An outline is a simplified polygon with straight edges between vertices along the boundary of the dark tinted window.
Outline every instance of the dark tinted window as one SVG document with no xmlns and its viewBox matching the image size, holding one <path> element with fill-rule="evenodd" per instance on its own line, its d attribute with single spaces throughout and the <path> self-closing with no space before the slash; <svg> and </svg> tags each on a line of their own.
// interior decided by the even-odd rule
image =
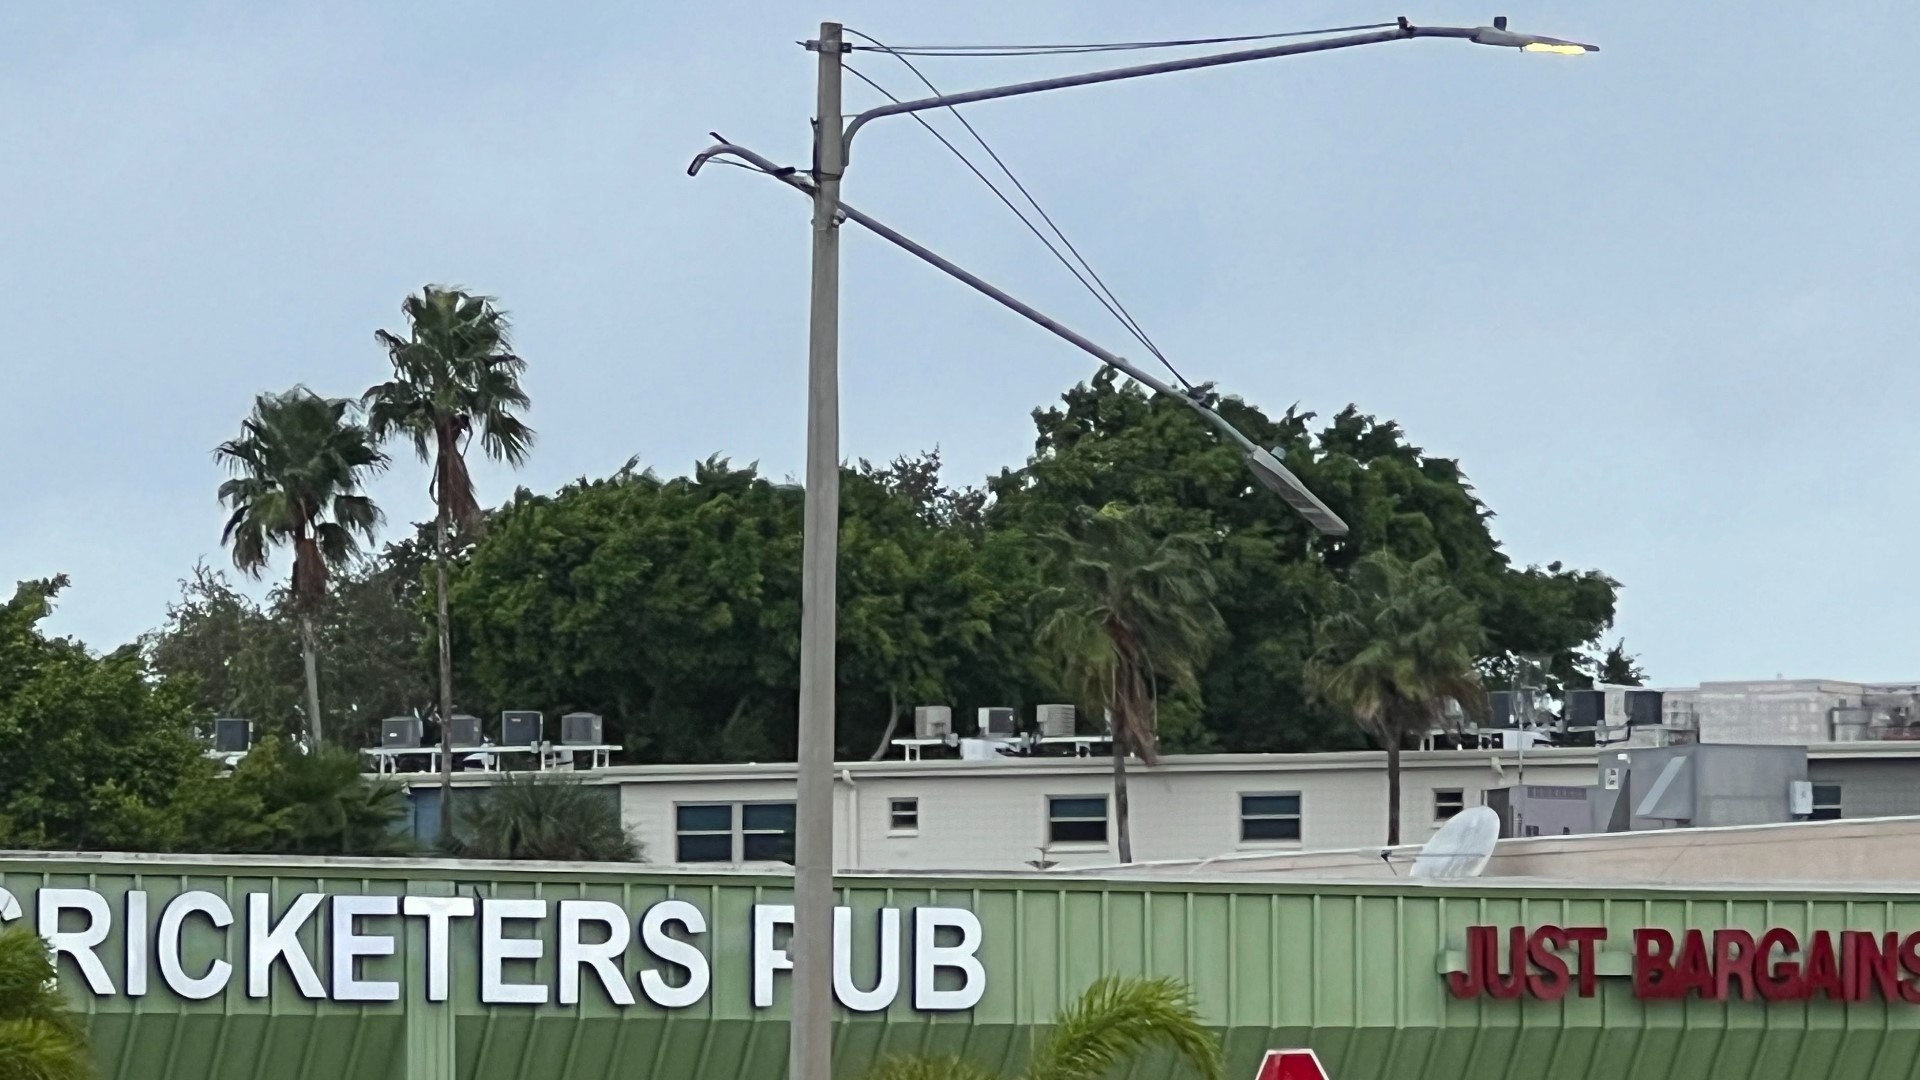
<svg viewBox="0 0 1920 1080">
<path fill-rule="evenodd" d="M 772 803 L 768 804 L 747 804 L 742 807 L 742 828 L 747 831 L 786 830 L 791 832 L 795 826 L 795 806 L 791 803 Z"/>
<path fill-rule="evenodd" d="M 731 833 L 715 833 L 711 834 L 681 834 L 677 839 L 677 849 L 676 860 L 680 862 L 733 862 Z"/>
<path fill-rule="evenodd" d="M 1049 797 L 1049 841 L 1055 843 L 1103 843 L 1107 841 L 1107 798 L 1101 797 Z"/>
<path fill-rule="evenodd" d="M 714 832 L 730 831 L 732 827 L 732 804 L 708 804 L 704 805 L 682 805 L 677 808 L 676 822 L 679 831 Z"/>
</svg>

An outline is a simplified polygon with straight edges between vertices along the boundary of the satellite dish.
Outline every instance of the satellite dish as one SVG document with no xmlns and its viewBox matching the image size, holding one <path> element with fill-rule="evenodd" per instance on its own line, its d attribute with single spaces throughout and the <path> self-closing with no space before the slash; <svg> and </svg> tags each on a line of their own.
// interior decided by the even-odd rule
<svg viewBox="0 0 1920 1080">
<path fill-rule="evenodd" d="M 1437 831 L 1414 858 L 1410 877 L 1439 880 L 1469 879 L 1479 877 L 1487 865 L 1499 837 L 1501 821 L 1497 812 L 1486 805 L 1463 809 Z"/>
</svg>

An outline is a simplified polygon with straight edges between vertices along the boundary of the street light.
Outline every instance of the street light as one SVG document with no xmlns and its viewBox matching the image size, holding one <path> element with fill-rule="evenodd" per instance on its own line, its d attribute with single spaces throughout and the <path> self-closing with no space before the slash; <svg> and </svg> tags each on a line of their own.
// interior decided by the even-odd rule
<svg viewBox="0 0 1920 1080">
<path fill-rule="evenodd" d="M 743 148 L 724 143 L 696 159 L 689 172 L 717 154 L 730 154 L 811 194 L 814 206 L 803 554 L 801 650 L 789 1070 L 790 1080 L 829 1080 L 831 1073 L 833 928 L 833 770 L 839 461 L 838 430 L 838 227 L 842 219 L 852 219 L 1052 331 L 1158 392 L 1170 394 L 1194 408 L 1242 450 L 1255 476 L 1323 533 L 1342 535 L 1347 527 L 1268 451 L 1254 444 L 1215 411 L 1141 371 L 1122 359 L 840 201 L 839 193 L 851 139 L 862 126 L 878 118 L 1072 87 L 1422 37 L 1458 38 L 1480 44 L 1554 53 L 1596 51 L 1594 47 L 1508 31 L 1504 17 L 1488 28 L 1416 27 L 1403 17 L 1394 28 L 1167 61 L 880 105 L 841 123 L 843 56 L 850 50 L 840 23 L 822 23 L 819 38 L 805 45 L 819 57 L 812 166 L 806 179 Z"/>
</svg>

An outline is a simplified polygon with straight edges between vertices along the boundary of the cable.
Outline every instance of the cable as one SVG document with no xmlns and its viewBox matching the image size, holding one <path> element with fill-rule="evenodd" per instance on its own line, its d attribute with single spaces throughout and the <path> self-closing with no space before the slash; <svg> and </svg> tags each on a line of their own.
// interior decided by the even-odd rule
<svg viewBox="0 0 1920 1080">
<path fill-rule="evenodd" d="M 854 50 L 918 56 L 1007 56 L 1052 55 L 1173 48 L 1250 42 L 1389 28 L 1398 25 L 1395 21 L 1301 31 L 1156 41 L 1044 45 L 923 45 L 890 47 L 868 38 L 869 45 L 853 45 Z"/>
<path fill-rule="evenodd" d="M 1168 359 L 1026 187 L 979 133 L 953 105 L 947 109 L 987 154 L 1073 257 L 1070 262 L 1013 201 L 963 153 L 918 112 L 910 114 L 950 151 L 1006 205 L 1110 314 L 1165 367 L 1190 394 L 1198 389 Z M 846 69 L 896 104 L 900 100 L 871 78 L 848 65 Z M 895 54 L 936 97 L 941 92 L 909 59 Z M 873 37 L 849 28 L 848 33 L 879 45 Z"/>
</svg>

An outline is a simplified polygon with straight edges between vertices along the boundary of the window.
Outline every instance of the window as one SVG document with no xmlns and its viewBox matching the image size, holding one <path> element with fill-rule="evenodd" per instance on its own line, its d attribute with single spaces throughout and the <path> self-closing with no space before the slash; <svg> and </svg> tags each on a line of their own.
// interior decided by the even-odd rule
<svg viewBox="0 0 1920 1080">
<path fill-rule="evenodd" d="M 1049 822 L 1049 844 L 1070 843 L 1084 843 L 1103 844 L 1107 842 L 1107 813 L 1108 799 L 1104 796 L 1082 797 L 1049 796 L 1048 800 Z"/>
<path fill-rule="evenodd" d="M 1241 842 L 1299 841 L 1301 837 L 1301 796 L 1297 793 L 1280 794 L 1242 795 L 1240 799 Z"/>
<path fill-rule="evenodd" d="M 897 833 L 917 833 L 918 825 L 918 801 L 916 797 L 898 797 L 889 799 L 890 819 L 890 831 Z"/>
<path fill-rule="evenodd" d="M 1813 797 L 1813 808 L 1808 820 L 1834 820 L 1842 818 L 1842 785 L 1833 783 L 1816 783 L 1812 785 Z"/>
<path fill-rule="evenodd" d="M 1463 789 L 1434 789 L 1434 818 L 1436 822 L 1445 822 L 1460 813 L 1465 807 L 1465 797 Z"/>
<path fill-rule="evenodd" d="M 679 805 L 676 809 L 677 862 L 733 862 L 733 829 L 734 807 L 730 804 Z"/>
<path fill-rule="evenodd" d="M 684 804 L 676 807 L 676 861 L 683 863 L 767 861 L 794 862 L 795 811 L 793 802 L 779 803 L 754 803 Z"/>
</svg>

